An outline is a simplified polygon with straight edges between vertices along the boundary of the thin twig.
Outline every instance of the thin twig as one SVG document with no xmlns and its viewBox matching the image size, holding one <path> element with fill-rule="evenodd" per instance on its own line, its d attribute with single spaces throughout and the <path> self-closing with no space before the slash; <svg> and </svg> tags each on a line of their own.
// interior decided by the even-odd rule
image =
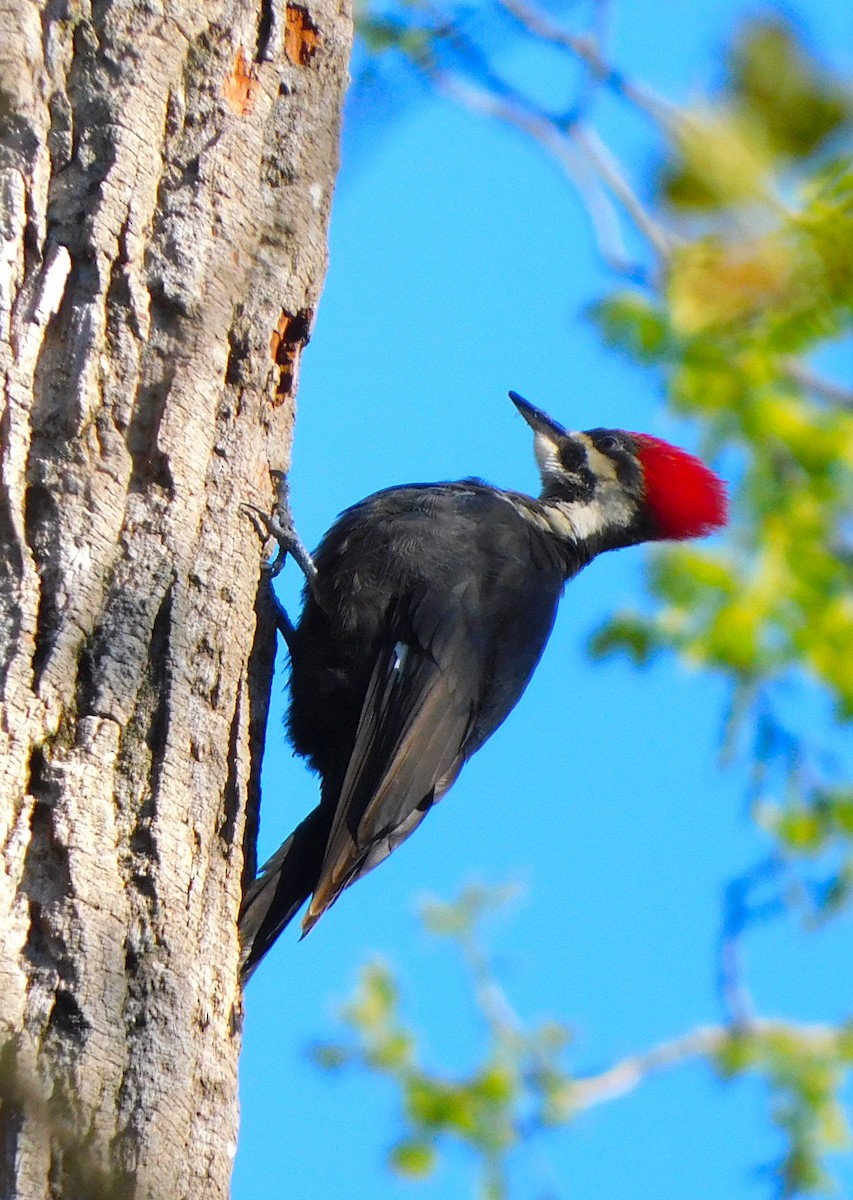
<svg viewBox="0 0 853 1200">
<path fill-rule="evenodd" d="M 553 22 L 545 13 L 522 0 L 497 0 L 504 10 L 536 38 L 547 41 L 566 50 L 585 64 L 594 77 L 657 121 L 668 125 L 677 114 L 677 108 L 647 87 L 631 81 L 609 64 L 602 56 L 597 39 L 584 35 L 571 33 Z"/>
<path fill-rule="evenodd" d="M 672 239 L 650 216 L 625 178 L 615 158 L 594 130 L 588 126 L 574 125 L 568 133 L 587 157 L 599 175 L 617 198 L 636 227 L 648 240 L 662 260 L 667 261 L 672 251 Z"/>
<path fill-rule="evenodd" d="M 848 407 L 853 407 L 853 389 L 825 378 L 801 362 L 790 358 L 785 364 L 785 373 L 791 381 L 833 403 Z"/>
<path fill-rule="evenodd" d="M 672 247 L 670 238 L 652 218 L 626 179 L 616 159 L 592 129 L 582 127 L 576 113 L 570 120 L 550 114 L 498 74 L 476 44 L 457 26 L 439 25 L 441 13 L 429 3 L 426 10 L 435 22 L 435 30 L 477 81 L 460 77 L 455 68 L 441 65 L 432 52 L 408 53 L 409 60 L 437 90 L 468 109 L 519 129 L 545 149 L 572 181 L 592 221 L 599 250 L 606 263 L 619 273 L 647 283 L 647 272 L 631 260 L 624 243 L 619 222 L 610 193 L 662 261 L 667 261 Z M 518 20 L 529 19 L 531 32 L 563 44 L 596 65 L 595 76 L 614 81 L 618 76 L 603 64 L 596 39 L 570 34 L 550 24 L 549 19 L 526 7 L 524 0 L 500 0 Z M 643 107 L 666 108 L 667 120 L 673 119 L 678 110 L 632 86 L 623 94 Z"/>
<path fill-rule="evenodd" d="M 779 910 L 782 901 L 777 897 L 759 904 L 753 898 L 756 889 L 779 878 L 783 865 L 774 855 L 753 866 L 751 870 L 729 882 L 724 891 L 717 960 L 717 986 L 730 1022 L 739 1027 L 748 1025 L 754 1014 L 753 999 L 744 979 L 742 936 L 749 926 Z"/>
<path fill-rule="evenodd" d="M 708 1026 L 698 1028 L 683 1036 L 660 1044 L 645 1052 L 630 1056 L 599 1074 L 575 1080 L 569 1086 L 569 1098 L 573 1107 L 585 1109 L 621 1096 L 633 1090 L 652 1074 L 696 1058 L 709 1056 L 718 1052 L 731 1034 L 727 1026 Z"/>
<path fill-rule="evenodd" d="M 598 167 L 585 146 L 585 164 L 569 139 L 547 115 L 531 109 L 523 100 L 497 96 L 485 90 L 463 82 L 444 72 L 434 70 L 431 74 L 432 82 L 448 97 L 476 112 L 507 124 L 525 133 L 542 146 L 568 176 L 578 191 L 592 222 L 600 253 L 609 266 L 621 274 L 645 279 L 647 273 L 630 258 L 625 248 L 612 202 L 603 189 L 600 181 L 588 167 Z M 626 203 L 629 186 L 622 179 L 619 197 L 628 214 L 649 238 L 656 250 L 665 243 L 659 233 L 652 234 L 653 224 L 649 218 L 638 217 L 642 210 L 639 200 Z M 609 171 L 606 181 L 616 194 L 615 176 Z"/>
</svg>

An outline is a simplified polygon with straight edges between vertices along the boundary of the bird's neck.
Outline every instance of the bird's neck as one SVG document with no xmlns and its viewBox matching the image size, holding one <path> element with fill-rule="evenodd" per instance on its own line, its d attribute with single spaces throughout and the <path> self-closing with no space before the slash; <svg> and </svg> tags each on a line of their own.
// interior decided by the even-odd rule
<svg viewBox="0 0 853 1200">
<path fill-rule="evenodd" d="M 522 493 L 503 492 L 503 496 L 535 531 L 547 541 L 563 563 L 566 578 L 570 578 L 589 562 L 595 551 L 590 553 L 585 540 L 572 520 L 571 508 L 563 501 L 556 501 L 545 497 L 535 498 Z"/>
<path fill-rule="evenodd" d="M 558 541 L 571 548 L 571 552 L 585 564 L 599 553 L 633 544 L 639 540 L 635 509 L 616 490 L 610 495 L 598 496 L 592 499 L 572 499 L 551 495 L 546 490 L 535 502 L 536 521 Z"/>
</svg>

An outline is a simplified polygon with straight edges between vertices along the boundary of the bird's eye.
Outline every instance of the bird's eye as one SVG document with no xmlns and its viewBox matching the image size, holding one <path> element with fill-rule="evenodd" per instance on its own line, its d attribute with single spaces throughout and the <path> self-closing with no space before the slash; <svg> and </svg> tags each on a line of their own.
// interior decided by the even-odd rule
<svg viewBox="0 0 853 1200">
<path fill-rule="evenodd" d="M 620 445 L 619 439 L 614 435 L 609 434 L 601 437 L 597 443 L 597 448 L 604 452 L 607 452 L 618 449 Z"/>
</svg>

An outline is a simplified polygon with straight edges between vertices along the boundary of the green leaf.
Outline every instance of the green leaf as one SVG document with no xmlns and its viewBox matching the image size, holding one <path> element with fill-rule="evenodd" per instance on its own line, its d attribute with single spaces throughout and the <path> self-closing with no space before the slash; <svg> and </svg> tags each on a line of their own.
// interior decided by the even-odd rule
<svg viewBox="0 0 853 1200">
<path fill-rule="evenodd" d="M 776 16 L 748 24 L 735 43 L 730 60 L 730 89 L 750 118 L 759 123 L 777 152 L 795 158 L 802 158 L 811 154 L 833 133 L 853 117 L 849 93 L 834 81 L 823 66 L 810 54 L 792 26 Z"/>
<path fill-rule="evenodd" d="M 647 619 L 636 613 L 624 612 L 618 614 L 594 633 L 589 641 L 589 652 L 593 658 L 602 658 L 624 651 L 637 666 L 646 665 L 655 653 L 662 645 L 662 639 Z"/>
<path fill-rule="evenodd" d="M 760 1059 L 760 1045 L 756 1037 L 746 1031 L 735 1031 L 722 1042 L 716 1053 L 715 1062 L 718 1069 L 723 1076 L 730 1077 L 740 1074 L 754 1067 Z"/>
<path fill-rule="evenodd" d="M 314 1063 L 323 1070 L 331 1072 L 337 1071 L 350 1064 L 353 1060 L 353 1054 L 349 1048 L 334 1043 L 322 1043 L 311 1047 L 309 1052 Z"/>
<path fill-rule="evenodd" d="M 395 1173 L 406 1177 L 422 1179 L 427 1177 L 433 1173 L 436 1166 L 437 1156 L 435 1147 L 429 1142 L 418 1139 L 410 1139 L 398 1143 L 389 1153 L 389 1165 Z"/>
<path fill-rule="evenodd" d="M 588 314 L 598 325 L 607 344 L 625 352 L 638 361 L 651 363 L 659 361 L 665 356 L 670 340 L 669 325 L 665 314 L 647 297 L 637 291 L 623 291 L 590 307 Z"/>
</svg>

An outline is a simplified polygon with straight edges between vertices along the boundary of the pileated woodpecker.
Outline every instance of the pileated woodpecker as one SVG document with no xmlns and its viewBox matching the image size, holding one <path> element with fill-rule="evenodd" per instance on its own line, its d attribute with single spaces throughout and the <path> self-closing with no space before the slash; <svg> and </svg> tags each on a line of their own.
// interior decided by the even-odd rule
<svg viewBox="0 0 853 1200">
<path fill-rule="evenodd" d="M 272 518 L 255 511 L 261 532 L 279 539 L 278 566 L 290 552 L 306 574 L 303 612 L 295 628 L 280 608 L 279 623 L 291 656 L 289 731 L 292 745 L 322 777 L 320 803 L 297 827 L 246 891 L 240 919 L 243 978 L 247 978 L 306 899 L 312 897 L 301 927 L 307 933 L 345 889 L 387 857 L 412 832 L 453 783 L 464 764 L 502 723 L 522 695 L 548 640 L 564 585 L 599 553 L 645 541 L 703 536 L 726 522 L 724 483 L 697 458 L 651 436 L 608 429 L 570 432 L 514 392 L 509 395 L 534 433 L 534 450 L 543 483 L 539 499 L 493 487 L 477 479 L 395 487 L 378 492 L 345 511 L 324 538 L 313 562 L 296 537 L 285 500 Z"/>
</svg>

